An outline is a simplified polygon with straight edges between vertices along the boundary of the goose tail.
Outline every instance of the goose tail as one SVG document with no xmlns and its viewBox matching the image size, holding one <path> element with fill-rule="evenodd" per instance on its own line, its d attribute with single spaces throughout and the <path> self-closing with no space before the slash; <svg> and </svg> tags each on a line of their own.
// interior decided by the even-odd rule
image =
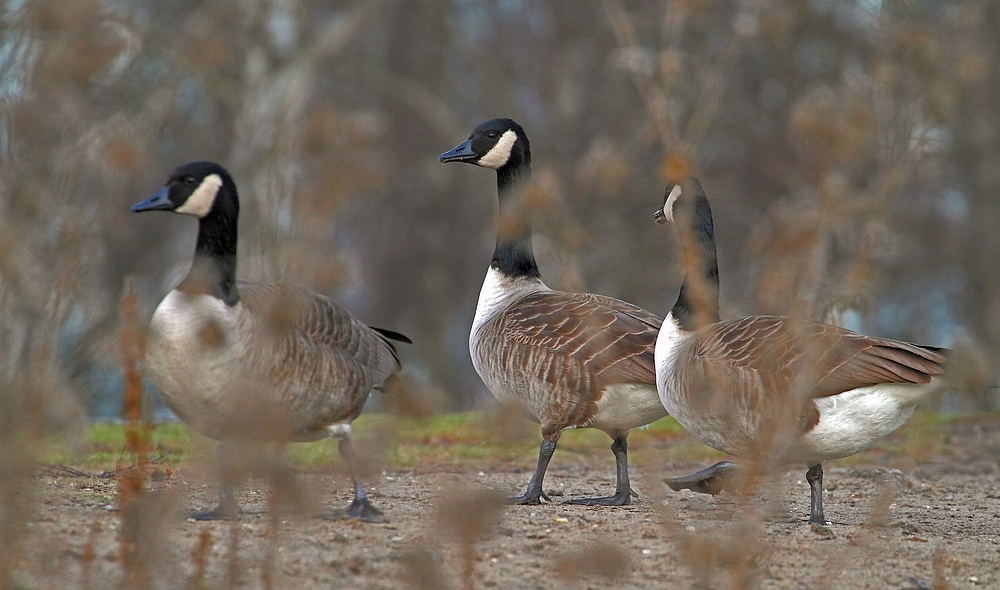
<svg viewBox="0 0 1000 590">
<path fill-rule="evenodd" d="M 368 326 L 373 330 L 381 335 L 384 339 L 393 340 L 410 344 L 412 344 L 412 340 L 403 334 L 393 331 L 372 326 Z"/>
<path fill-rule="evenodd" d="M 379 367 L 376 372 L 377 376 L 377 382 L 382 383 L 393 373 L 400 369 L 401 366 L 394 341 L 412 344 L 412 340 L 403 334 L 393 331 L 370 326 L 369 327 L 378 337 L 380 343 L 386 354 L 380 355 Z"/>
<path fill-rule="evenodd" d="M 926 381 L 907 386 L 898 386 L 890 389 L 901 407 L 911 407 L 931 400 L 949 389 L 950 385 L 946 378 L 946 366 L 952 351 L 946 348 L 922 345 L 911 345 L 918 354 L 922 353 L 923 359 L 927 366 L 922 368 Z"/>
</svg>

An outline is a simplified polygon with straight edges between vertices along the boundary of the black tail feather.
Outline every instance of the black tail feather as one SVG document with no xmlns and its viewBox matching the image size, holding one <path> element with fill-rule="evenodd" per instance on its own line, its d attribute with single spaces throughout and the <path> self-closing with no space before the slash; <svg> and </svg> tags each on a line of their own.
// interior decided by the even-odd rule
<svg viewBox="0 0 1000 590">
<path fill-rule="evenodd" d="M 368 326 L 372 329 L 380 334 L 385 338 L 402 342 L 409 344 L 412 344 L 412 340 L 406 336 L 400 333 L 393 331 L 372 326 Z"/>
<path fill-rule="evenodd" d="M 924 345 L 915 345 L 922 349 L 928 350 L 930 351 L 946 357 L 953 351 L 947 348 L 941 347 L 932 346 Z"/>
</svg>

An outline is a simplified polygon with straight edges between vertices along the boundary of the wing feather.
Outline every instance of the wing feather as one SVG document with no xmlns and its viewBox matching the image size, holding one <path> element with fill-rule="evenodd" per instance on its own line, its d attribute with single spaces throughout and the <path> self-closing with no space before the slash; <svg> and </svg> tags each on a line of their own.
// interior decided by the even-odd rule
<svg viewBox="0 0 1000 590">
<path fill-rule="evenodd" d="M 503 314 L 503 333 L 513 341 L 546 354 L 582 362 L 595 378 L 599 387 L 617 383 L 655 383 L 655 365 L 653 354 L 656 338 L 662 320 L 653 314 L 617 299 L 592 294 L 542 291 L 528 295 Z M 554 379 L 559 371 L 549 371 L 545 377 L 550 381 Z"/>
<path fill-rule="evenodd" d="M 347 310 L 331 299 L 294 284 L 284 283 L 260 284 L 240 282 L 241 300 L 253 318 L 258 318 L 260 337 L 270 343 L 254 361 L 261 370 L 269 373 L 268 382 L 273 383 L 279 394 L 301 419 L 299 429 L 308 430 L 346 419 L 352 419 L 359 413 L 371 389 L 381 383 L 400 367 L 393 347 L 385 337 L 352 316 Z"/>
<path fill-rule="evenodd" d="M 889 339 L 868 337 L 834 326 L 808 320 L 776 316 L 753 316 L 737 320 L 721 322 L 706 327 L 696 334 L 697 354 L 717 359 L 731 366 L 733 371 L 753 369 L 796 380 L 809 397 L 826 397 L 861 387 L 889 383 L 928 383 L 932 376 L 943 374 L 945 358 L 937 352 L 908 343 Z"/>
<path fill-rule="evenodd" d="M 806 431 L 818 422 L 818 411 L 812 399 L 831 396 L 862 387 L 893 383 L 927 383 L 934 376 L 943 374 L 946 358 L 936 351 L 908 343 L 889 339 L 868 337 L 834 326 L 807 320 L 776 316 L 752 316 L 710 325 L 695 333 L 682 351 L 682 362 L 687 368 L 683 377 L 689 398 L 688 402 L 708 414 L 723 415 L 726 422 L 749 419 L 739 417 L 754 416 L 753 420 L 769 420 L 777 424 L 797 424 Z M 747 431 L 759 429 L 761 424 L 747 424 Z"/>
<path fill-rule="evenodd" d="M 585 426 L 598 413 L 597 403 L 609 385 L 637 383 L 655 385 L 655 363 L 653 353 L 661 319 L 637 307 L 609 297 L 583 293 L 571 293 L 545 290 L 527 294 L 510 305 L 484 325 L 475 343 L 475 353 L 488 368 L 524 396 L 523 403 L 535 407 L 545 435 L 550 435 L 569 426 Z M 530 387 L 531 383 L 543 384 L 541 388 Z"/>
</svg>

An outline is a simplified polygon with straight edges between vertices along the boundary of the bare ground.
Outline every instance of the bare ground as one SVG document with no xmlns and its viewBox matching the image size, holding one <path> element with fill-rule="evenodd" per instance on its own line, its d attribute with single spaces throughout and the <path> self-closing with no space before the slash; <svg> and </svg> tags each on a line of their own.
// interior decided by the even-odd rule
<svg viewBox="0 0 1000 590">
<path fill-rule="evenodd" d="M 268 487 L 257 480 L 241 488 L 239 499 L 246 512 L 239 522 L 195 522 L 182 517 L 186 511 L 208 507 L 215 501 L 211 470 L 192 463 L 149 485 L 153 490 L 124 530 L 112 480 L 44 470 L 37 480 L 33 513 L 26 517 L 25 533 L 15 555 L 15 581 L 28 588 L 132 587 L 147 579 L 152 587 L 401 588 L 877 588 L 1000 588 L 1000 422 L 975 420 L 953 426 L 946 451 L 921 460 L 872 452 L 841 467 L 836 461 L 826 466 L 826 515 L 834 524 L 816 532 L 805 523 L 809 499 L 802 467 L 779 474 L 745 501 L 727 494 L 717 497 L 671 492 L 658 481 L 664 473 L 686 473 L 704 464 L 656 459 L 656 449 L 647 449 L 633 465 L 633 485 L 642 498 L 625 508 L 578 507 L 561 504 L 569 496 L 609 494 L 613 485 L 612 454 L 562 462 L 558 450 L 545 482 L 554 502 L 538 506 L 499 506 L 496 497 L 522 492 L 534 462 L 483 473 L 480 469 L 431 466 L 369 475 L 372 501 L 392 519 L 386 524 L 317 520 L 269 510 Z M 310 471 L 299 474 L 318 504 L 330 509 L 345 506 L 351 496 L 342 473 Z M 134 539 L 139 563 L 137 578 L 127 579 L 122 540 Z"/>
</svg>

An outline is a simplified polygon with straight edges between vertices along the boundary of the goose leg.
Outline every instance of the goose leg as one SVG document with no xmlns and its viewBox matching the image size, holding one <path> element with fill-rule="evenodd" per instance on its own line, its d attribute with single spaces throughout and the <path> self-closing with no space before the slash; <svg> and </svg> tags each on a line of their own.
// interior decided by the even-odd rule
<svg viewBox="0 0 1000 590">
<path fill-rule="evenodd" d="M 355 458 L 351 441 L 349 435 L 349 430 L 344 430 L 334 432 L 338 439 L 338 450 L 348 467 L 354 488 L 354 498 L 348 509 L 323 514 L 319 517 L 330 520 L 349 519 L 358 519 L 364 522 L 379 523 L 388 522 L 388 518 L 378 509 L 372 506 L 362 484 L 356 476 L 355 471 Z"/>
<path fill-rule="evenodd" d="M 337 447 L 340 451 L 340 455 L 347 463 L 351 471 L 351 481 L 354 485 L 354 499 L 343 515 L 347 518 L 356 518 L 366 522 L 390 522 L 380 509 L 374 507 L 368 499 L 368 494 L 365 493 L 365 487 L 354 473 L 354 448 L 351 444 L 351 437 L 345 437 L 340 440 Z"/>
<path fill-rule="evenodd" d="M 219 502 L 217 507 L 211 510 L 197 511 L 189 514 L 189 518 L 202 521 L 219 520 L 238 520 L 242 512 L 235 500 L 235 486 L 233 482 L 233 468 L 227 454 L 227 450 L 223 442 L 218 442 L 215 451 L 220 476 L 219 491 Z"/>
<path fill-rule="evenodd" d="M 732 488 L 730 484 L 741 468 L 736 464 L 727 461 L 723 461 L 690 475 L 673 478 L 664 478 L 664 482 L 675 492 L 685 488 L 694 492 L 716 495 L 725 489 Z"/>
<path fill-rule="evenodd" d="M 544 438 L 541 443 L 536 468 L 529 482 L 525 493 L 508 499 L 508 503 L 512 504 L 529 505 L 537 505 L 541 503 L 541 497 L 549 502 L 549 497 L 543 492 L 542 485 L 545 472 L 548 464 L 556 447 L 556 440 L 551 441 Z"/>
<path fill-rule="evenodd" d="M 826 525 L 830 524 L 825 518 L 822 501 L 823 470 L 821 462 L 809 467 L 806 475 L 806 479 L 810 486 L 811 494 L 810 516 L 808 522 L 810 524 Z"/>
<path fill-rule="evenodd" d="M 614 437 L 611 449 L 616 459 L 616 491 L 613 496 L 589 498 L 581 498 L 569 500 L 567 504 L 585 505 L 620 506 L 629 505 L 632 493 L 629 480 L 627 457 L 627 435 L 620 434 Z"/>
</svg>

